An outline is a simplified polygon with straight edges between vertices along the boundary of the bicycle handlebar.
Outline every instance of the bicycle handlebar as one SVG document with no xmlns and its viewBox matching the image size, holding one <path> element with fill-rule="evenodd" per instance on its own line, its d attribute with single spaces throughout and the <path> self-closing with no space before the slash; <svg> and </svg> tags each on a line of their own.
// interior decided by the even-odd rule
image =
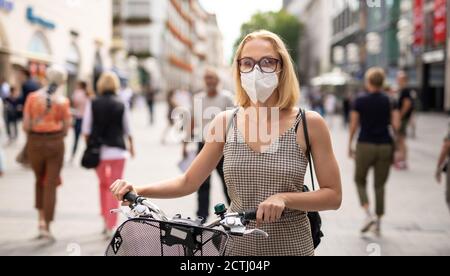
<svg viewBox="0 0 450 276">
<path fill-rule="evenodd" d="M 138 201 L 140 197 L 134 193 L 132 192 L 128 192 L 128 193 L 124 195 L 123 199 L 131 203 L 138 203 Z"/>
<path fill-rule="evenodd" d="M 239 216 L 241 216 L 246 220 L 251 221 L 255 221 L 257 217 L 257 211 L 259 210 L 255 209 L 253 210 L 248 211 L 240 213 L 239 212 Z"/>
</svg>

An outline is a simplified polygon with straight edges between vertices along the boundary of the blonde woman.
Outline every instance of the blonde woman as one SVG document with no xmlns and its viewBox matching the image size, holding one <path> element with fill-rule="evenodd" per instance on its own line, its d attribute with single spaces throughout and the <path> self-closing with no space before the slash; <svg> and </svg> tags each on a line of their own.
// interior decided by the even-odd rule
<svg viewBox="0 0 450 276">
<path fill-rule="evenodd" d="M 24 115 L 23 128 L 28 135 L 27 152 L 30 163 L 35 175 L 36 181 L 35 194 L 36 192 L 36 208 L 39 212 L 39 239 L 46 239 L 50 241 L 55 240 L 50 230 L 50 225 L 54 218 L 57 192 L 57 188 L 61 183 L 60 173 L 63 167 L 65 147 L 64 143 L 64 139 L 71 124 L 70 104 L 68 99 L 63 96 L 63 88 L 66 82 L 67 76 L 65 69 L 59 66 L 53 66 L 47 70 L 47 74 L 48 86 L 36 92 L 31 93 L 27 98 L 24 109 Z"/>
<path fill-rule="evenodd" d="M 134 157 L 134 147 L 130 129 L 129 111 L 127 107 L 118 96 L 118 92 L 120 88 L 120 82 L 116 74 L 112 72 L 108 72 L 102 74 L 97 84 L 97 91 L 101 95 L 86 106 L 82 131 L 88 141 L 91 137 L 101 144 L 100 153 L 100 163 L 96 169 L 100 184 L 100 191 L 101 213 L 103 217 L 105 226 L 104 232 L 108 237 L 112 232 L 117 223 L 117 214 L 111 214 L 110 210 L 117 208 L 118 204 L 109 192 L 109 186 L 118 179 L 123 178 L 125 163 L 130 154 Z"/>
<path fill-rule="evenodd" d="M 233 111 L 224 112 L 217 116 L 211 125 L 206 145 L 189 170 L 180 177 L 148 186 L 136 187 L 125 181 L 119 180 L 110 187 L 117 199 L 121 201 L 127 192 L 133 191 L 142 196 L 153 198 L 176 198 L 195 193 L 215 168 L 223 156 L 226 183 L 232 203 L 229 209 L 234 212 L 258 208 L 257 219 L 251 226 L 260 228 L 269 233 L 269 239 L 251 236 L 234 239 L 228 255 L 258 256 L 263 255 L 297 255 L 309 256 L 314 255 L 314 249 L 309 222 L 305 211 L 316 211 L 335 210 L 340 208 L 342 197 L 339 167 L 334 154 L 329 131 L 324 120 L 317 113 L 307 112 L 307 118 L 316 173 L 321 186 L 319 192 L 303 193 L 304 178 L 308 164 L 305 151 L 306 147 L 299 110 L 295 107 L 299 98 L 299 86 L 291 59 L 283 42 L 277 35 L 267 31 L 259 31 L 248 35 L 239 46 L 233 65 L 239 111 L 235 116 Z M 266 138 L 263 130 L 267 127 L 272 130 Z M 233 118 L 228 132 L 229 119 Z"/>
</svg>

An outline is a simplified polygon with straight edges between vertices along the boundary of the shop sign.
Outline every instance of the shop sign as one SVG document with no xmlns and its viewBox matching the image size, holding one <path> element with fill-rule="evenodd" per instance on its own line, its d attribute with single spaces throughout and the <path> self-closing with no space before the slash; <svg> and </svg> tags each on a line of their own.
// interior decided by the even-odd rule
<svg viewBox="0 0 450 276">
<path fill-rule="evenodd" d="M 414 26 L 414 46 L 419 47 L 423 46 L 425 41 L 424 37 L 425 33 L 424 27 L 425 23 L 424 10 L 424 0 L 414 0 L 413 12 L 414 16 L 413 24 Z"/>
<path fill-rule="evenodd" d="M 7 12 L 11 12 L 14 8 L 14 3 L 10 1 L 4 0 L 0 0 L 0 10 L 6 11 Z"/>
<path fill-rule="evenodd" d="M 56 24 L 49 20 L 45 19 L 42 17 L 35 14 L 33 7 L 28 7 L 26 11 L 26 15 L 27 19 L 30 23 L 38 25 L 47 29 L 48 29 L 52 30 L 56 28 Z"/>
<path fill-rule="evenodd" d="M 434 43 L 437 45 L 443 44 L 446 42 L 447 34 L 447 12 L 446 8 L 447 4 L 447 0 L 435 0 L 434 5 L 434 20 L 433 25 Z"/>
</svg>

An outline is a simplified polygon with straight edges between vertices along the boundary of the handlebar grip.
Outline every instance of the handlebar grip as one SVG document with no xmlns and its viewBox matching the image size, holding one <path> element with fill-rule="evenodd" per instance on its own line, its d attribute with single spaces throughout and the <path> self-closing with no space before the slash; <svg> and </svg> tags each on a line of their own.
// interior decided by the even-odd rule
<svg viewBox="0 0 450 276">
<path fill-rule="evenodd" d="M 132 192 L 127 192 L 129 193 L 125 194 L 124 199 L 125 200 L 131 203 L 137 203 L 137 201 L 139 198 L 140 197 Z"/>
<path fill-rule="evenodd" d="M 257 211 L 259 210 L 256 209 L 252 210 L 246 211 L 241 214 L 244 219 L 247 220 L 252 221 L 256 220 L 257 216 Z"/>
</svg>

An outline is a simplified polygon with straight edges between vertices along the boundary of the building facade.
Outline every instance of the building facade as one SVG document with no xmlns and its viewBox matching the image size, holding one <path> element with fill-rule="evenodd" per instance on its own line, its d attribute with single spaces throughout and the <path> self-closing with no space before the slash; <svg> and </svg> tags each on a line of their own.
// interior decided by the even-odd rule
<svg viewBox="0 0 450 276">
<path fill-rule="evenodd" d="M 114 0 L 114 36 L 118 50 L 122 44 L 128 55 L 137 57 L 142 68 L 152 76 L 152 84 L 165 91 L 172 89 L 186 89 L 192 91 L 197 91 L 203 87 L 203 71 L 207 66 L 222 67 L 224 63 L 223 58 L 223 41 L 215 15 L 210 14 L 203 9 L 198 0 L 161 0 L 157 1 L 145 0 Z"/>
<path fill-rule="evenodd" d="M 333 66 L 342 68 L 346 72 L 356 79 L 361 80 L 367 67 L 366 61 L 367 59 L 366 39 L 367 17 L 367 9 L 361 8 L 364 6 L 361 0 L 335 0 L 332 5 L 333 14 L 332 17 L 333 27 L 331 43 L 331 58 Z"/>
<path fill-rule="evenodd" d="M 69 79 L 68 92 L 71 93 L 77 80 L 80 79 L 92 82 L 104 68 L 109 68 L 111 64 L 109 52 L 111 46 L 112 28 L 111 24 L 112 16 L 112 8 L 111 1 L 105 0 L 87 1 L 89 0 L 68 1 L 26 0 L 16 1 L 12 0 L 1 1 L 0 10 L 0 75 L 13 83 L 16 70 L 21 67 L 28 68 L 36 78 L 43 79 L 46 67 L 55 63 L 65 66 L 69 73 Z"/>
<path fill-rule="evenodd" d="M 414 49 L 417 55 L 418 61 L 417 71 L 420 80 L 419 89 L 422 106 L 424 110 L 441 111 L 445 109 L 449 110 L 445 103 L 447 102 L 450 95 L 445 93 L 445 86 L 446 72 L 446 63 L 445 63 L 447 51 L 447 33 L 446 29 L 447 25 L 447 0 L 415 0 L 413 4 L 414 24 Z"/>
<path fill-rule="evenodd" d="M 334 66 L 338 66 L 361 82 L 368 67 L 381 66 L 387 71 L 390 84 L 394 84 L 396 74 L 400 69 L 408 72 L 410 81 L 409 86 L 417 91 L 420 99 L 419 108 L 426 111 L 450 111 L 450 93 L 445 89 L 446 83 L 446 59 L 448 48 L 447 32 L 446 28 L 447 22 L 448 4 L 447 0 L 402 0 L 380 1 L 354 0 L 335 0 L 333 9 L 335 13 L 333 17 L 332 60 Z"/>
<path fill-rule="evenodd" d="M 290 13 L 298 17 L 303 24 L 302 35 L 300 44 L 299 55 L 300 53 L 298 68 L 302 85 L 309 85 L 309 81 L 313 78 L 324 73 L 328 72 L 332 69 L 330 61 L 330 48 L 332 33 L 332 11 L 330 1 L 324 0 L 309 0 L 305 1 L 284 1 L 284 9 Z"/>
<path fill-rule="evenodd" d="M 371 7 L 368 5 L 361 6 L 368 11 L 364 12 L 367 16 L 366 39 L 366 67 L 369 68 L 375 66 L 379 66 L 385 68 L 390 82 L 395 80 L 398 69 L 398 64 L 400 56 L 399 41 L 397 37 L 398 31 L 398 24 L 400 16 L 400 1 L 393 0 L 395 1 L 380 1 L 380 5 L 376 7 Z"/>
</svg>

